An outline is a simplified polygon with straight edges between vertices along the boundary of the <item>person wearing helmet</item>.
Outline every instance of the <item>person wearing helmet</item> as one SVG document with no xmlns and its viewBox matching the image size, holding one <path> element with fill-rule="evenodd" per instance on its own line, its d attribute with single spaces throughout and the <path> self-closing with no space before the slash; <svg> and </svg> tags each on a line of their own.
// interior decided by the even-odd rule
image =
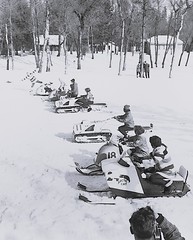
<svg viewBox="0 0 193 240">
<path fill-rule="evenodd" d="M 109 134 L 109 138 L 105 144 L 99 148 L 94 164 L 92 164 L 86 167 L 87 171 L 89 169 L 90 171 L 88 175 L 99 175 L 103 174 L 102 167 L 101 165 L 102 161 L 110 161 L 117 162 L 121 165 L 125 167 L 129 167 L 129 165 L 126 161 L 122 159 L 127 153 L 128 149 L 127 147 L 122 145 L 119 141 L 119 140 L 118 136 L 110 136 Z"/>
<path fill-rule="evenodd" d="M 123 115 L 119 115 L 114 117 L 117 121 L 124 123 L 124 125 L 118 127 L 118 131 L 122 133 L 125 139 L 126 137 L 127 139 L 127 132 L 133 130 L 134 128 L 134 122 L 133 117 L 130 110 L 130 105 L 125 105 L 123 109 L 124 113 Z"/>
<path fill-rule="evenodd" d="M 149 150 L 145 134 L 145 131 L 143 127 L 139 125 L 135 125 L 134 128 L 135 135 L 131 137 L 129 137 L 127 141 L 129 146 L 132 147 L 130 155 L 135 164 L 136 161 L 137 162 L 142 163 L 142 160 L 148 157 L 149 157 Z"/>
<path fill-rule="evenodd" d="M 173 182 L 165 177 L 162 176 L 161 173 L 167 173 L 174 169 L 174 165 L 173 165 L 171 157 L 168 152 L 167 146 L 163 143 L 160 137 L 155 135 L 156 136 L 151 136 L 149 140 L 151 145 L 153 149 L 151 153 L 150 152 L 150 157 L 154 160 L 155 166 L 145 170 L 145 172 L 147 175 L 146 177 L 153 183 L 158 184 L 164 187 L 164 193 L 170 193 L 173 189 L 172 184 Z"/>
<path fill-rule="evenodd" d="M 74 77 L 72 80 L 71 78 L 70 91 L 69 89 L 67 96 L 68 94 L 68 97 L 72 98 L 73 97 L 77 97 L 78 95 L 78 85 L 75 80 Z"/>
<path fill-rule="evenodd" d="M 82 107 L 86 109 L 87 109 L 88 112 L 92 110 L 93 109 L 89 106 L 94 103 L 94 97 L 92 93 L 91 94 L 91 89 L 89 88 L 85 88 L 86 95 L 85 93 L 85 95 L 81 95 L 76 102 L 78 104 Z"/>
</svg>

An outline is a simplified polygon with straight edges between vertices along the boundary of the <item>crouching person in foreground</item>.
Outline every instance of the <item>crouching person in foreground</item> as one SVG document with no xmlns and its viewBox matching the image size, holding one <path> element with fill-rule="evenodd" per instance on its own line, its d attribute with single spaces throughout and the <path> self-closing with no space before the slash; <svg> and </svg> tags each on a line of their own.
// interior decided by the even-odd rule
<svg viewBox="0 0 193 240">
<path fill-rule="evenodd" d="M 171 240 L 185 240 L 185 238 L 181 236 L 181 234 L 175 225 L 174 225 L 166 219 L 163 215 L 159 213 L 155 213 L 151 208 L 151 207 L 147 206 L 147 207 L 140 208 L 140 209 L 133 213 L 130 219 L 129 218 L 131 232 L 134 236 L 135 240 L 156 240 L 160 239 Z M 162 235 L 163 233 L 163 237 L 162 239 Z"/>
</svg>

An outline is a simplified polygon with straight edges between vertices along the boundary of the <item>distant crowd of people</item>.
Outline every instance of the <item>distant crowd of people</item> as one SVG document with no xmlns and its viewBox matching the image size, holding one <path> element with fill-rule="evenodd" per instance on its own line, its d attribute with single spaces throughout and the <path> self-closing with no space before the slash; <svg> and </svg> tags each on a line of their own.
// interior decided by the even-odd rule
<svg viewBox="0 0 193 240">
<path fill-rule="evenodd" d="M 139 61 L 136 68 L 136 76 L 137 78 L 140 77 L 150 78 L 150 64 L 145 61 L 144 60 L 143 64 Z M 142 67 L 143 69 L 143 76 L 142 73 Z"/>
</svg>

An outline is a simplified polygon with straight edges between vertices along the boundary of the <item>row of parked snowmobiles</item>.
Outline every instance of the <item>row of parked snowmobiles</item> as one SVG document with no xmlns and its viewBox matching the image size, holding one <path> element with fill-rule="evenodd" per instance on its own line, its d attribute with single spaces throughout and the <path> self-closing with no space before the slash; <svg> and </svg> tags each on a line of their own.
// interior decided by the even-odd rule
<svg viewBox="0 0 193 240">
<path fill-rule="evenodd" d="M 79 190 L 89 192 L 111 192 L 113 197 L 119 196 L 125 198 L 138 198 L 171 196 L 176 197 L 176 196 L 181 197 L 187 194 L 190 190 L 188 183 L 187 185 L 188 171 L 182 166 L 180 166 L 179 170 L 174 173 L 172 172 L 167 173 L 165 177 L 170 178 L 173 182 L 173 186 L 175 186 L 175 191 L 168 194 L 163 193 L 163 190 L 161 186 L 154 184 L 144 179 L 140 170 L 136 165 L 134 165 L 129 156 L 125 156 L 122 160 L 128 163 L 123 165 L 111 158 L 101 162 L 101 171 L 91 171 L 85 167 L 81 167 L 79 164 L 75 163 L 76 170 L 81 174 L 91 177 L 91 176 L 104 175 L 108 187 L 105 189 L 98 188 L 88 184 L 87 186 L 79 182 L 78 182 L 77 186 Z M 113 134 L 114 131 L 113 126 L 117 129 L 116 121 L 113 117 L 111 118 L 99 121 L 90 121 L 86 120 L 74 125 L 72 131 L 73 141 L 76 143 L 98 143 L 107 142 Z M 52 87 L 52 83 L 43 84 L 42 82 L 35 80 L 30 75 L 32 84 L 33 94 L 39 96 L 45 96 L 47 100 L 54 103 L 54 108 L 57 113 L 75 113 L 85 110 L 76 102 L 77 98 L 68 98 L 65 93 L 62 92 L 61 89 L 57 90 Z M 95 103 L 91 105 L 92 109 L 100 110 L 108 105 L 104 103 Z M 149 167 L 152 163 L 152 159 L 143 159 L 143 165 Z M 148 132 L 153 132 L 153 124 L 142 127 Z M 129 135 L 135 134 L 130 130 Z M 81 194 L 81 199 L 84 199 Z"/>
<path fill-rule="evenodd" d="M 76 113 L 80 111 L 86 111 L 88 110 L 84 108 L 79 104 L 78 103 L 78 98 L 74 97 L 69 97 L 67 93 L 62 89 L 56 89 L 52 87 L 52 82 L 44 84 L 40 81 L 34 81 L 36 82 L 32 83 L 32 91 L 34 95 L 39 96 L 47 97 L 47 101 L 54 102 L 54 108 L 56 113 Z M 107 108 L 107 104 L 102 102 L 95 102 L 92 104 L 90 104 L 90 109 L 92 109 L 94 111 L 99 111 L 103 108 Z"/>
</svg>

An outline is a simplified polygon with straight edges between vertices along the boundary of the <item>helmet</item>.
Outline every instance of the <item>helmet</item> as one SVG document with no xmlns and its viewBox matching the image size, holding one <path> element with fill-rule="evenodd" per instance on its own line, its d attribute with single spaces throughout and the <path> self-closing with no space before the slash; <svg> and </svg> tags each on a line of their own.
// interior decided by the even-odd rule
<svg viewBox="0 0 193 240">
<path fill-rule="evenodd" d="M 162 143 L 161 138 L 157 136 L 152 136 L 152 138 L 151 136 L 149 140 L 152 146 L 152 147 L 156 148 L 154 147 L 160 147 Z"/>
<path fill-rule="evenodd" d="M 71 78 L 71 82 L 75 82 L 75 81 L 74 77 L 72 80 Z"/>
<path fill-rule="evenodd" d="M 90 92 L 91 91 L 90 88 L 85 88 L 86 93 L 87 92 Z"/>
<path fill-rule="evenodd" d="M 130 110 L 130 105 L 125 105 L 123 109 L 124 112 L 129 112 Z"/>
<path fill-rule="evenodd" d="M 140 135 L 144 133 L 145 131 L 143 127 L 139 125 L 135 125 L 134 127 L 134 131 L 136 135 Z"/>
</svg>

